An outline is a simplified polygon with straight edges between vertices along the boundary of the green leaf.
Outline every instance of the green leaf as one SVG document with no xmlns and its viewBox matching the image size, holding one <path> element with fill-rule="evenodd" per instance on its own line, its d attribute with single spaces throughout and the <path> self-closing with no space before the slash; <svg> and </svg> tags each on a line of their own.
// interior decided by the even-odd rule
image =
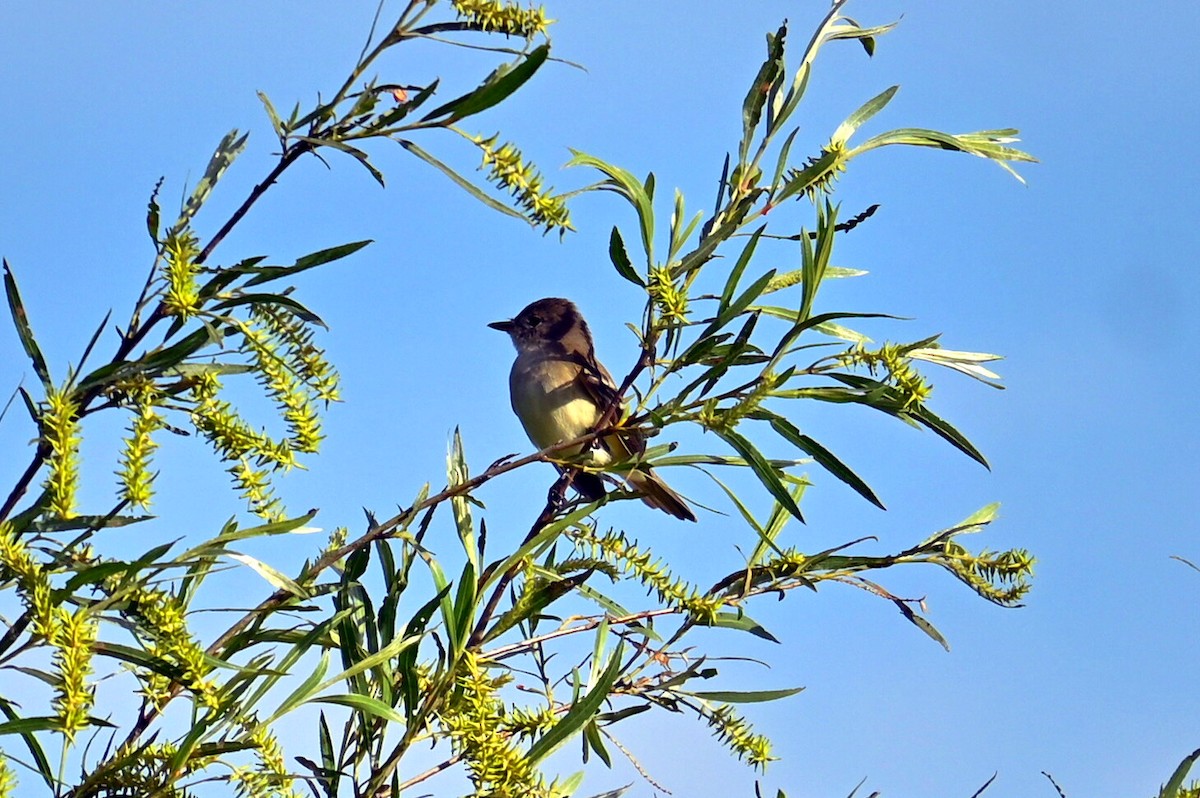
<svg viewBox="0 0 1200 798">
<path fill-rule="evenodd" d="M 3 262 L 5 288 L 10 311 L 21 343 L 32 363 L 33 369 L 45 387 L 49 389 L 52 385 L 47 365 L 34 336 L 11 268 L 5 258 Z"/>
<path fill-rule="evenodd" d="M 773 429 L 782 437 L 811 456 L 819 465 L 852 488 L 864 498 L 881 509 L 887 509 L 867 484 L 831 452 L 814 439 L 801 433 L 797 427 L 785 418 L 768 412 L 767 416 Z"/>
<path fill-rule="evenodd" d="M 262 103 L 274 130 L 281 143 L 285 141 L 288 133 L 281 119 L 269 97 L 262 91 L 257 91 L 256 94 Z"/>
<path fill-rule="evenodd" d="M 382 663 L 386 663 L 420 641 L 421 635 L 410 636 L 405 636 L 391 641 L 377 652 L 360 660 L 336 675 L 327 679 L 317 687 L 312 690 L 312 694 L 318 694 L 331 687 L 343 681 L 349 680 L 353 677 Z"/>
<path fill-rule="evenodd" d="M 172 230 L 176 234 L 186 228 L 190 221 L 208 199 L 219 180 L 238 155 L 244 150 L 249 134 L 239 135 L 238 129 L 233 129 L 222 138 L 208 164 L 204 175 L 197 184 L 191 195 L 186 202 Z"/>
<path fill-rule="evenodd" d="M 990 470 L 990 465 L 984 456 L 966 437 L 950 424 L 922 406 L 918 406 L 908 409 L 911 416 L 955 447 L 986 468 Z"/>
<path fill-rule="evenodd" d="M 417 670 L 417 661 L 418 647 L 414 646 L 405 649 L 398 655 L 395 666 L 403 696 L 406 716 L 410 720 L 415 716 L 420 699 L 420 693 L 418 687 L 420 679 Z M 422 636 L 433 615 L 449 591 L 449 584 L 419 609 L 406 626 L 405 638 Z"/>
<path fill-rule="evenodd" d="M 453 603 L 453 627 L 446 629 L 455 657 L 468 643 L 473 631 L 477 598 L 477 571 L 471 562 L 465 562 Z"/>
<path fill-rule="evenodd" d="M 743 457 L 760 481 L 782 506 L 803 523 L 804 519 L 800 510 L 773 467 L 748 440 L 733 430 L 716 430 L 714 431 Z"/>
<path fill-rule="evenodd" d="M 533 553 L 539 551 L 550 544 L 567 529 L 592 513 L 605 502 L 605 498 L 601 500 L 585 505 L 577 509 L 542 528 L 536 535 L 503 560 L 486 570 L 488 576 L 479 587 L 479 592 L 483 592 L 512 568 Z"/>
<path fill-rule="evenodd" d="M 57 730 L 61 728 L 61 723 L 57 717 L 31 717 L 0 723 L 0 735 L 13 734 L 27 735 L 31 732 Z"/>
<path fill-rule="evenodd" d="M 900 87 L 893 85 L 864 104 L 847 118 L 835 131 L 832 136 L 832 141 L 839 143 L 845 143 L 859 127 L 871 118 L 890 102 Z"/>
<path fill-rule="evenodd" d="M 167 348 L 149 352 L 137 363 L 142 371 L 153 373 L 170 367 L 174 367 L 207 345 L 218 340 L 213 334 L 212 327 L 201 327 L 173 345 Z M 97 380 L 97 376 L 102 370 L 98 370 L 84 380 L 80 387 Z"/>
<path fill-rule="evenodd" d="M 437 108 L 426 115 L 422 121 L 427 121 L 446 116 L 439 124 L 448 125 L 492 107 L 506 99 L 531 78 L 546 60 L 550 49 L 548 44 L 542 44 L 519 61 L 501 66 L 491 73 L 476 89 Z"/>
<path fill-rule="evenodd" d="M 568 167 L 585 166 L 597 169 L 609 178 L 601 187 L 613 191 L 624 197 L 634 208 L 638 216 L 644 251 L 648 266 L 654 266 L 653 250 L 654 218 L 651 195 L 651 188 L 641 182 L 629 171 L 577 150 L 571 149 L 572 157 L 567 163 Z"/>
<path fill-rule="evenodd" d="M 328 329 L 326 323 L 316 314 L 299 302 L 284 294 L 254 293 L 252 294 L 241 294 L 222 301 L 213 305 L 213 310 L 225 310 L 229 308 L 245 305 L 276 305 L 288 308 L 299 318 L 305 321 L 319 325 L 323 328 Z"/>
<path fill-rule="evenodd" d="M 307 701 L 315 693 L 315 689 L 321 682 L 327 672 L 329 661 L 329 651 L 322 651 L 320 659 L 302 683 L 295 688 L 279 705 L 267 722 L 270 722 L 281 717 Z"/>
<path fill-rule="evenodd" d="M 744 613 L 736 612 L 718 612 L 708 625 L 715 627 L 728 628 L 749 632 L 755 636 L 774 643 L 781 643 L 778 639 L 761 625 Z"/>
<path fill-rule="evenodd" d="M 519 212 L 500 202 L 487 194 L 454 170 L 412 142 L 404 139 L 397 142 L 405 149 L 441 171 L 457 185 L 478 200 L 494 210 L 526 222 L 533 226 L 534 222 Z"/>
<path fill-rule="evenodd" d="M 1159 798 L 1177 798 L 1183 786 L 1184 780 L 1196 761 L 1200 760 L 1200 748 L 1187 756 L 1181 761 L 1164 787 L 1160 790 Z"/>
<path fill-rule="evenodd" d="M 153 190 L 147 206 L 147 217 L 146 221 L 148 233 L 157 248 L 159 242 L 160 218 L 160 207 L 157 202 L 157 196 L 165 178 L 160 177 Z"/>
<path fill-rule="evenodd" d="M 719 318 L 730 306 L 733 300 L 733 295 L 744 271 L 751 259 L 761 237 L 766 228 L 765 223 L 754 231 L 739 257 L 726 281 L 718 306 L 717 318 Z"/>
<path fill-rule="evenodd" d="M 645 287 L 645 283 L 633 268 L 618 228 L 614 226 L 610 235 L 609 252 L 610 259 L 619 274 L 627 280 L 641 287 Z"/>
<path fill-rule="evenodd" d="M 274 266 L 258 267 L 252 264 L 247 266 L 233 267 L 238 271 L 255 274 L 245 285 L 250 287 L 288 276 L 347 257 L 373 242 L 372 240 L 362 240 L 320 250 L 301 257 L 291 266 Z M 262 259 L 251 259 L 256 263 Z"/>
<path fill-rule="evenodd" d="M 484 637 L 483 642 L 492 640 L 519 623 L 541 613 L 550 605 L 562 597 L 571 593 L 592 575 L 592 569 L 582 573 L 545 582 L 539 581 L 526 584 L 525 593 L 512 609 L 500 616 Z"/>
<path fill-rule="evenodd" d="M 469 496 L 464 494 L 451 497 L 452 510 L 458 536 L 468 560 L 478 574 L 480 554 L 473 521 Z M 454 488 L 467 482 L 470 478 L 469 467 L 467 463 L 460 429 L 456 425 L 450 451 L 447 457 L 447 488 Z"/>
<path fill-rule="evenodd" d="M 1015 129 L 988 130 L 961 134 L 950 134 L 935 130 L 915 128 L 904 128 L 889 131 L 869 139 L 846 154 L 848 158 L 870 150 L 886 146 L 899 145 L 929 147 L 961 152 L 986 158 L 996 163 L 1022 183 L 1024 179 L 1010 166 L 1009 162 L 1037 163 L 1037 159 L 1026 152 L 1005 145 L 1017 141 Z"/>
<path fill-rule="evenodd" d="M 312 136 L 295 136 L 296 140 L 308 143 L 314 148 L 327 147 L 340 151 L 356 159 L 369 173 L 382 188 L 387 186 L 382 172 L 370 162 L 368 154 L 364 151 L 338 139 L 330 138 L 323 138 Z"/>
<path fill-rule="evenodd" d="M 87 529 L 117 528 L 147 521 L 152 520 L 157 516 L 85 515 L 77 515 L 67 519 L 61 519 L 41 518 L 31 523 L 27 528 L 41 532 L 52 532 Z"/>
<path fill-rule="evenodd" d="M 692 692 L 679 690 L 679 692 L 708 701 L 727 703 L 752 703 L 773 701 L 792 696 L 803 691 L 804 687 L 797 688 L 754 691 L 702 691 Z"/>
<path fill-rule="evenodd" d="M 31 732 L 23 732 L 21 736 L 36 765 L 36 770 L 51 790 L 56 790 L 55 782 L 56 776 L 35 734 Z M 11 722 L 19 719 L 10 702 L 0 697 L 0 710 Z"/>
<path fill-rule="evenodd" d="M 396 723 L 405 723 L 405 717 L 393 708 L 380 700 L 369 696 L 356 694 L 339 694 L 341 695 L 323 696 L 311 699 L 311 703 L 323 703 L 336 704 L 350 707 L 365 715 L 373 716 Z"/>
<path fill-rule="evenodd" d="M 564 744 L 590 722 L 607 699 L 610 690 L 620 674 L 624 649 L 624 642 L 617 646 L 605 668 L 586 695 L 574 702 L 571 708 L 563 718 L 532 745 L 526 759 L 534 766 Z"/>
<path fill-rule="evenodd" d="M 743 122 L 743 135 L 739 151 L 740 153 L 739 164 L 745 166 L 753 137 L 761 118 L 763 108 L 768 97 L 776 88 L 782 79 L 784 72 L 784 56 L 787 27 L 786 22 L 773 34 L 767 33 L 767 57 L 757 73 L 743 102 L 742 112 Z"/>
<path fill-rule="evenodd" d="M 605 746 L 597 723 L 593 720 L 585 725 L 583 730 L 584 736 L 587 746 L 585 749 L 585 764 L 586 762 L 586 754 L 588 749 L 594 751 L 607 767 L 612 768 L 611 758 Z"/>
<path fill-rule="evenodd" d="M 251 556 L 235 552 L 228 552 L 227 556 L 248 566 L 260 575 L 274 588 L 289 593 L 298 598 L 309 598 L 309 592 L 274 568 Z"/>
<path fill-rule="evenodd" d="M 928 620 L 914 612 L 903 600 L 898 599 L 894 599 L 893 603 L 897 606 L 905 618 L 943 647 L 948 652 L 950 648 L 949 644 L 937 629 Z"/>
</svg>

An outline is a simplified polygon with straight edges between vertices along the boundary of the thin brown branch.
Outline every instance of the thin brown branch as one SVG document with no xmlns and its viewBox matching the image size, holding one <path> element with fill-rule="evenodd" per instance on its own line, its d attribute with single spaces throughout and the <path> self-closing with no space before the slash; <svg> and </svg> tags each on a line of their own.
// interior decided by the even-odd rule
<svg viewBox="0 0 1200 798">
<path fill-rule="evenodd" d="M 405 790 L 428 779 L 449 768 L 456 764 L 463 759 L 464 753 L 459 753 L 419 774 L 403 782 L 399 786 L 399 791 L 402 795 Z"/>
<path fill-rule="evenodd" d="M 271 185 L 275 183 L 285 170 L 300 157 L 314 149 L 313 145 L 303 140 L 288 147 L 276 165 L 262 182 L 258 183 L 239 207 L 213 236 L 195 259 L 195 265 L 203 264 L 215 249 Z"/>
</svg>

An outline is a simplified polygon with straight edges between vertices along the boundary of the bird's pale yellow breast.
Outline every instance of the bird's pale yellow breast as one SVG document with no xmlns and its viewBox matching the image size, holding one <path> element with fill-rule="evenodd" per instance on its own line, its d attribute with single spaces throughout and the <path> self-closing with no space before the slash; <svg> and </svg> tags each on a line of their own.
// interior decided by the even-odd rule
<svg viewBox="0 0 1200 798">
<path fill-rule="evenodd" d="M 513 408 L 534 445 L 541 448 L 578 437 L 592 430 L 599 418 L 600 412 L 591 395 L 579 382 L 580 366 L 571 362 L 552 358 L 519 356 L 514 363 L 510 376 L 510 389 Z M 564 451 L 564 456 L 575 452 Z"/>
</svg>

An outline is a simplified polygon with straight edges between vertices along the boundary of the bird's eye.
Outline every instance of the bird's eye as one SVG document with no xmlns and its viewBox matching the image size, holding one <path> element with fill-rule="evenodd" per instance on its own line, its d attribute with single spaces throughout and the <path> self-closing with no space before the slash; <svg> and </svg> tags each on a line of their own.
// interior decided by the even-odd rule
<svg viewBox="0 0 1200 798">
<path fill-rule="evenodd" d="M 527 322 L 530 327 L 535 327 L 541 324 L 542 320 L 539 316 L 532 315 L 528 317 Z"/>
</svg>

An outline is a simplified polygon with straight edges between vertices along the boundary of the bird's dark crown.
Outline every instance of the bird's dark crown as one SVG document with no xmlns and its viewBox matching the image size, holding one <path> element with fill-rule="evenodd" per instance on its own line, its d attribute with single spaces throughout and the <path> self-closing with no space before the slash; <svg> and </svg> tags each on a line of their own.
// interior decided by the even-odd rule
<svg viewBox="0 0 1200 798">
<path fill-rule="evenodd" d="M 511 320 L 491 323 L 490 327 L 509 333 L 517 346 L 539 342 L 559 342 L 569 337 L 580 336 L 586 344 L 587 350 L 591 349 L 591 334 L 575 303 L 563 298 L 552 297 L 540 299 L 530 304 Z"/>
</svg>

